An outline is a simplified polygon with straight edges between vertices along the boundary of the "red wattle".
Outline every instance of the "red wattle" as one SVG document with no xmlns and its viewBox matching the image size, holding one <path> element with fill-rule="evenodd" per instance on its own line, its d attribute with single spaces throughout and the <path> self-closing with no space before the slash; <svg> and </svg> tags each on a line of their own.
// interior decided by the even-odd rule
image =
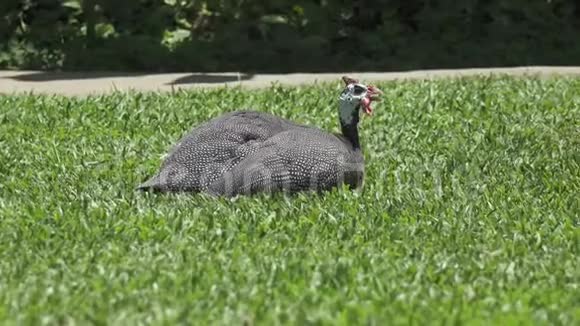
<svg viewBox="0 0 580 326">
<path fill-rule="evenodd" d="M 365 97 L 366 98 L 363 98 L 361 102 L 363 109 L 366 114 L 372 114 L 372 108 L 370 107 L 371 101 L 370 99 Z"/>
</svg>

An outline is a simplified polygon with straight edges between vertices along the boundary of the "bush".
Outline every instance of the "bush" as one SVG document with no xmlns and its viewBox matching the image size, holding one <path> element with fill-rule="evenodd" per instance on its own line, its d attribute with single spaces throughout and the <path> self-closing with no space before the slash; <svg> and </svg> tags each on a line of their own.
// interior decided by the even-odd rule
<svg viewBox="0 0 580 326">
<path fill-rule="evenodd" d="M 527 64 L 579 64 L 580 45 L 575 41 L 580 31 L 580 7 L 574 0 L 432 0 L 361 0 L 355 1 L 289 0 L 221 1 L 170 0 L 3 0 L 0 4 L 0 45 L 0 67 L 39 69 L 132 70 L 173 71 L 182 70 L 210 71 L 231 70 L 266 71 L 305 71 L 390 69 Z"/>
</svg>

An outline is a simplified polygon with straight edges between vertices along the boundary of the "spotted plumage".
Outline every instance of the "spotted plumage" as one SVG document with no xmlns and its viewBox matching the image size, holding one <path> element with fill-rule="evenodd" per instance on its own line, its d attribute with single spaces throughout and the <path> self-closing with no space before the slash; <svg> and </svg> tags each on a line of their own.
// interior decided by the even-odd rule
<svg viewBox="0 0 580 326">
<path fill-rule="evenodd" d="M 265 112 L 249 111 L 230 112 L 206 122 L 195 128 L 177 143 L 164 161 L 158 174 L 139 186 L 140 190 L 152 190 L 160 192 L 204 192 L 216 195 L 229 197 L 260 192 L 322 190 L 327 190 L 344 183 L 354 188 L 362 187 L 364 172 L 364 162 L 358 138 L 359 107 L 364 106 L 365 112 L 370 109 L 370 99 L 377 99 L 378 90 L 371 86 L 367 87 L 352 79 L 343 78 L 347 86 L 339 99 L 339 115 L 341 119 L 342 134 L 329 133 L 313 127 L 301 125 Z"/>
</svg>

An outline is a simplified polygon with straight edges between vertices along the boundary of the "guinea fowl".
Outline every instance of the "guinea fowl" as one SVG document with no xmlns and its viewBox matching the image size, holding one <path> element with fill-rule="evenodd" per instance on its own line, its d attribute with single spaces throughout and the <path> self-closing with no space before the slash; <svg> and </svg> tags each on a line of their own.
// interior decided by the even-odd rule
<svg viewBox="0 0 580 326">
<path fill-rule="evenodd" d="M 136 188 L 140 190 L 152 190 L 156 192 L 203 192 L 218 196 L 234 197 L 238 195 L 280 191 L 293 192 L 310 190 L 323 191 L 345 184 L 351 189 L 359 189 L 363 186 L 364 168 L 364 160 L 359 140 L 358 126 L 361 108 L 368 115 L 372 114 L 371 102 L 379 99 L 381 92 L 377 87 L 362 84 L 353 78 L 342 77 L 346 86 L 340 94 L 338 109 L 342 134 L 338 134 L 326 132 L 317 128 L 301 125 L 265 112 L 247 111 L 230 112 L 212 119 L 196 127 L 176 144 L 162 164 L 160 172 Z"/>
</svg>

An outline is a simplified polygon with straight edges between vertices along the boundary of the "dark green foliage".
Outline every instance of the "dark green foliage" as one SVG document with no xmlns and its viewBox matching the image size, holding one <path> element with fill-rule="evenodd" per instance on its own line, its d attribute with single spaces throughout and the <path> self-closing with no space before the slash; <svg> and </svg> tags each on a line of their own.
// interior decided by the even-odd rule
<svg viewBox="0 0 580 326">
<path fill-rule="evenodd" d="M 580 6 L 573 0 L 357 0 L 295 0 L 214 1 L 184 0 L 3 0 L 0 4 L 0 39 L 0 67 L 84 69 L 88 70 L 217 71 L 240 70 L 269 72 L 352 70 L 385 70 L 415 68 L 544 64 L 580 64 Z"/>
<path fill-rule="evenodd" d="M 261 196 L 231 200 L 212 200 L 204 196 L 178 195 L 158 196 L 133 192 L 134 187 L 157 169 L 163 154 L 192 126 L 231 109 L 252 107 L 333 131 L 337 131 L 336 97 L 340 84 L 296 88 L 274 87 L 250 92 L 237 89 L 182 92 L 171 94 L 118 94 L 80 98 L 53 96 L 2 96 L 0 100 L 0 324 L 37 325 L 131 325 L 142 324 L 167 325 L 255 325 L 579 325 L 580 204 L 580 79 L 552 79 L 477 78 L 464 80 L 387 83 L 379 85 L 387 99 L 375 107 L 375 117 L 361 120 L 361 132 L 368 172 L 364 193 L 336 190 L 322 196 Z"/>
</svg>

